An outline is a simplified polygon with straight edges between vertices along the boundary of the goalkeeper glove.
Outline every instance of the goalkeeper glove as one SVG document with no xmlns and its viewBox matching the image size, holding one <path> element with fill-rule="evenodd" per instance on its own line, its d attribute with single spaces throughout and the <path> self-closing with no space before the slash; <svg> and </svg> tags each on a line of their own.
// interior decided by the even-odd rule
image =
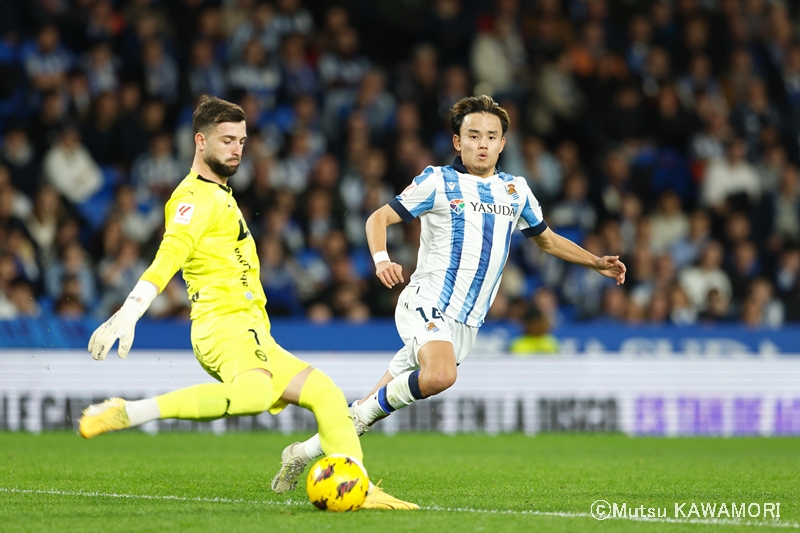
<svg viewBox="0 0 800 533">
<path fill-rule="evenodd" d="M 158 290 L 154 284 L 146 281 L 139 281 L 129 295 L 122 307 L 104 323 L 96 329 L 89 340 L 88 349 L 95 360 L 104 360 L 115 342 L 119 339 L 118 356 L 122 359 L 126 358 L 131 348 L 134 338 L 135 324 L 144 313 L 158 294 Z"/>
</svg>

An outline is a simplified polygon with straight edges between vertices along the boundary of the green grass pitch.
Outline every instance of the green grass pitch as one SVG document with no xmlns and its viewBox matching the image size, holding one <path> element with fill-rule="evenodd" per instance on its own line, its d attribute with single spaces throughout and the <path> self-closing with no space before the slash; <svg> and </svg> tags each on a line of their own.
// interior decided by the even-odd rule
<svg viewBox="0 0 800 533">
<path fill-rule="evenodd" d="M 21 434 L 0 432 L 0 532 L 12 532 L 219 531 L 300 532 L 304 531 L 459 532 L 589 532 L 593 531 L 672 532 L 775 531 L 800 529 L 800 441 L 796 439 L 636 439 L 618 435 L 446 436 L 436 434 L 368 435 L 362 439 L 368 471 L 390 494 L 419 503 L 424 509 L 415 512 L 369 511 L 339 514 L 318 512 L 305 499 L 304 481 L 291 495 L 274 496 L 268 488 L 282 449 L 293 437 L 263 432 L 230 434 L 166 433 L 155 436 L 129 431 L 84 441 L 72 433 Z M 748 518 L 743 521 L 672 518 L 675 502 L 780 503 L 780 519 Z M 589 515 L 591 503 L 598 499 L 644 507 L 667 508 L 668 520 L 646 521 L 627 519 L 596 520 Z"/>
</svg>

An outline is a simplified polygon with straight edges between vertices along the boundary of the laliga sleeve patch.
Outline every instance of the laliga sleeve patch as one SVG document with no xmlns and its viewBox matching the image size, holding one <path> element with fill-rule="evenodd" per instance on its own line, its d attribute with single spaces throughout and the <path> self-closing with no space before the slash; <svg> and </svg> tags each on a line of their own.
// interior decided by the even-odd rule
<svg viewBox="0 0 800 533">
<path fill-rule="evenodd" d="M 182 224 L 189 224 L 193 214 L 195 206 L 193 204 L 183 203 L 179 203 L 177 207 L 174 219 L 174 222 Z"/>
<path fill-rule="evenodd" d="M 401 199 L 407 200 L 418 186 L 416 182 L 412 182 L 400 195 Z"/>
</svg>

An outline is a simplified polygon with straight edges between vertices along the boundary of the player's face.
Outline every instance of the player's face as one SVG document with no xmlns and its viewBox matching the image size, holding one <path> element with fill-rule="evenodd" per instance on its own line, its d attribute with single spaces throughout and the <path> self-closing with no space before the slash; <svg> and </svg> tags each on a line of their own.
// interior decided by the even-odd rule
<svg viewBox="0 0 800 533">
<path fill-rule="evenodd" d="M 494 174 L 496 164 L 505 144 L 500 118 L 493 114 L 483 113 L 473 113 L 465 116 L 461 128 L 461 135 L 454 135 L 453 140 L 455 149 L 460 152 L 463 164 L 471 174 L 481 177 L 488 177 Z"/>
<path fill-rule="evenodd" d="M 228 178 L 237 172 L 241 160 L 243 148 L 246 137 L 246 126 L 244 121 L 238 123 L 230 122 L 224 122 L 219 124 L 205 136 L 203 155 L 204 161 L 214 173 L 221 177 Z"/>
</svg>

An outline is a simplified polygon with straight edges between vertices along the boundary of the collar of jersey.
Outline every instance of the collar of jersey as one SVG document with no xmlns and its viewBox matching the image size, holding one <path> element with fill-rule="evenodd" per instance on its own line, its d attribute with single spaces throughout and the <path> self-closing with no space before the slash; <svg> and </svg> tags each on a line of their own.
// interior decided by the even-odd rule
<svg viewBox="0 0 800 533">
<path fill-rule="evenodd" d="M 460 173 L 465 174 L 472 175 L 467 169 L 464 165 L 461 156 L 456 156 L 450 166 L 455 170 Z M 499 175 L 501 171 L 500 166 L 496 164 L 495 167 L 495 174 Z"/>
<path fill-rule="evenodd" d="M 199 174 L 195 173 L 198 180 L 219 186 L 222 189 L 228 193 L 230 193 L 232 190 L 229 186 L 223 185 L 205 178 Z"/>
</svg>

